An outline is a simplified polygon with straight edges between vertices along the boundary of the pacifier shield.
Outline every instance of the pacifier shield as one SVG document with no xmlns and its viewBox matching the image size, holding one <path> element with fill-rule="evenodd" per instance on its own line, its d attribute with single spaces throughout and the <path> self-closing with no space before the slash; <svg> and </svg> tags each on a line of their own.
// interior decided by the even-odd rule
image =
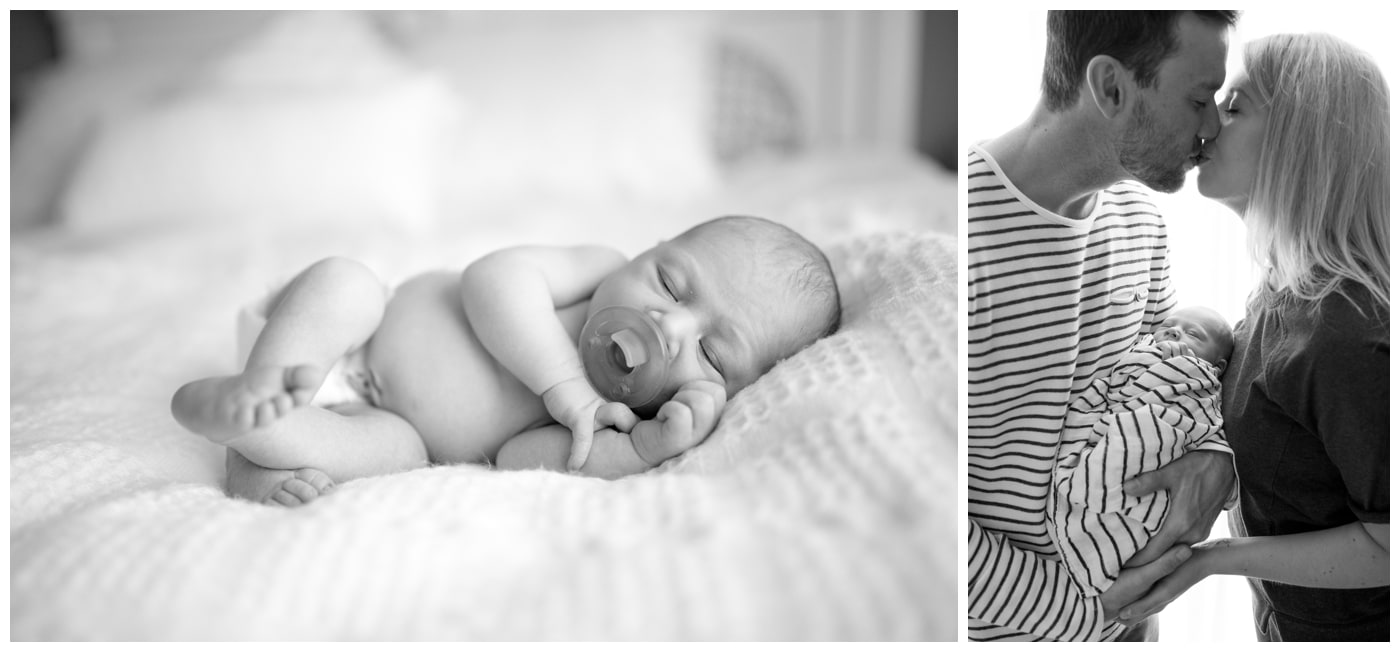
<svg viewBox="0 0 1400 652">
<path fill-rule="evenodd" d="M 664 391 L 668 380 L 670 359 L 665 338 L 658 325 L 641 311 L 621 306 L 603 308 L 589 318 L 580 334 L 579 349 L 587 378 L 596 391 L 607 400 L 623 403 L 634 409 L 648 405 Z"/>
</svg>

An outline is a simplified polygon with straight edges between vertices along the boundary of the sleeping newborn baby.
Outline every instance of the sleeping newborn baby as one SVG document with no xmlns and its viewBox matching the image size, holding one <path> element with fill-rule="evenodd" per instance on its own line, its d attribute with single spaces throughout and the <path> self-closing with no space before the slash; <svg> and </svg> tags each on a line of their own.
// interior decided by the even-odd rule
<svg viewBox="0 0 1400 652">
<path fill-rule="evenodd" d="M 1142 473 L 1158 469 L 1188 451 L 1198 449 L 1228 450 L 1221 427 L 1220 381 L 1233 350 L 1233 333 L 1222 317 L 1206 307 L 1187 307 L 1170 314 L 1157 329 L 1142 338 L 1116 363 L 1107 377 L 1097 378 L 1071 402 L 1060 441 L 1047 516 L 1052 539 L 1084 596 L 1096 596 L 1113 583 L 1125 562 L 1159 529 L 1168 507 L 1165 492 L 1141 498 L 1129 497 L 1122 489 L 1123 482 Z"/>
<path fill-rule="evenodd" d="M 295 505 L 313 500 L 339 482 L 439 463 L 492 463 L 503 469 L 550 468 L 612 479 L 648 470 L 700 443 L 715 428 L 725 401 L 776 364 L 836 329 L 840 314 L 839 296 L 829 262 L 819 249 L 790 229 L 759 217 L 725 217 L 706 222 L 629 260 L 607 247 L 520 247 L 493 252 L 461 272 L 430 272 L 413 277 L 391 292 L 368 268 L 336 257 L 311 265 L 266 301 L 268 307 L 240 374 L 199 379 L 182 386 L 172 398 L 172 414 L 184 427 L 228 448 L 229 493 L 255 501 Z"/>
</svg>

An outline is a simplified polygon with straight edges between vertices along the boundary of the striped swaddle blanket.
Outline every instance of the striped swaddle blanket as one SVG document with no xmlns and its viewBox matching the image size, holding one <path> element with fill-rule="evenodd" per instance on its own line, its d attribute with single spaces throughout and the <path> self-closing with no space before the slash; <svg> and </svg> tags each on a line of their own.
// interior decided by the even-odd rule
<svg viewBox="0 0 1400 652">
<path fill-rule="evenodd" d="M 1127 479 L 1162 467 L 1208 440 L 1224 444 L 1220 400 L 1221 385 L 1211 364 L 1193 356 L 1167 357 L 1155 347 L 1151 335 L 1144 335 L 1106 377 L 1097 378 L 1071 403 L 1059 446 L 1048 513 L 1050 532 L 1064 561 L 1086 597 L 1099 594 L 1112 584 L 1125 562 L 1158 530 L 1168 509 L 1168 496 L 1163 490 L 1141 498 L 1128 496 L 1121 487 Z"/>
</svg>

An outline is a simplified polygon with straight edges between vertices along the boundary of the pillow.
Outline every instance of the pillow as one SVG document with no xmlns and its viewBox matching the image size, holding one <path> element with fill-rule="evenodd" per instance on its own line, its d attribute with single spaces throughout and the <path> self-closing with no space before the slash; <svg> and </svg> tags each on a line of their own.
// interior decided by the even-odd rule
<svg viewBox="0 0 1400 652">
<path fill-rule="evenodd" d="M 194 84 L 114 116 L 100 126 L 59 205 L 61 216 L 76 230 L 97 230 L 171 221 L 198 222 L 303 220 L 342 224 L 361 220 L 421 227 L 436 218 L 444 139 L 460 110 L 447 84 L 402 58 L 359 16 L 334 11 L 282 14 L 252 39 L 212 63 Z"/>
<path fill-rule="evenodd" d="M 683 197 L 712 188 L 718 176 L 710 136 L 709 44 L 706 15 L 689 12 L 562 12 L 454 12 L 446 15 L 398 13 L 394 31 L 417 60 L 446 74 L 469 106 L 469 118 L 454 140 L 455 161 L 450 171 L 454 196 L 463 202 L 544 193 L 581 197 L 626 198 Z"/>
</svg>

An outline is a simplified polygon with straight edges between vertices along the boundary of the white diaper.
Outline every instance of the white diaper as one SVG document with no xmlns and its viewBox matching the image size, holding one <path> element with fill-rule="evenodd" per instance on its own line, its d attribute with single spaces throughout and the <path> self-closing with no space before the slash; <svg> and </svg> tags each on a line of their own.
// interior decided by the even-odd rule
<svg viewBox="0 0 1400 652">
<path fill-rule="evenodd" d="M 365 348 L 361 346 L 337 360 L 311 402 L 312 405 L 323 407 L 352 403 L 373 405 L 371 379 L 365 357 Z M 255 341 L 266 324 L 267 315 L 281 291 L 281 287 L 273 290 L 263 297 L 243 307 L 237 314 L 237 352 L 236 364 L 240 370 L 244 367 Z"/>
</svg>

